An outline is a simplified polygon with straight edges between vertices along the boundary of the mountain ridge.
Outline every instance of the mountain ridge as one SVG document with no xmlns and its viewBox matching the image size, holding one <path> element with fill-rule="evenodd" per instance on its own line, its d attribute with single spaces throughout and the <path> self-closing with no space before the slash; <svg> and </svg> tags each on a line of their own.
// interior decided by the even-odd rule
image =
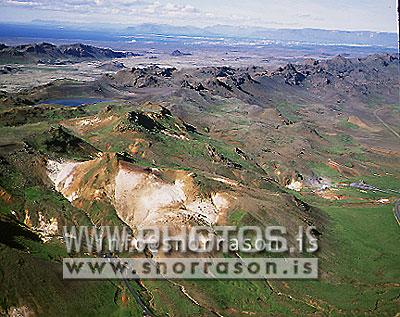
<svg viewBox="0 0 400 317">
<path fill-rule="evenodd" d="M 121 36 L 144 34 L 156 34 L 172 36 L 190 36 L 225 37 L 272 40 L 279 41 L 291 41 L 320 44 L 345 44 L 378 46 L 389 47 L 398 47 L 398 37 L 397 33 L 391 32 L 382 32 L 363 30 L 359 31 L 339 30 L 331 30 L 311 28 L 294 29 L 286 28 L 274 28 L 247 26 L 241 27 L 218 24 L 204 27 L 184 26 L 179 26 L 167 24 L 146 23 L 135 25 L 103 25 L 100 33 L 97 25 L 87 24 L 75 25 L 62 22 L 53 21 L 48 23 L 32 23 L 22 24 L 0 23 L 0 37 L 33 37 L 29 35 L 33 32 L 37 38 L 40 33 L 42 38 L 54 38 L 54 36 L 59 36 L 64 39 L 84 39 L 88 38 L 112 41 L 118 41 Z"/>
<path fill-rule="evenodd" d="M 0 62 L 12 60 L 14 63 L 17 62 L 51 63 L 58 62 L 61 60 L 75 61 L 92 60 L 101 60 L 115 58 L 122 58 L 132 56 L 133 53 L 117 51 L 112 50 L 108 48 L 101 48 L 80 43 L 72 44 L 66 44 L 57 46 L 50 43 L 43 42 L 38 44 L 26 44 L 14 46 L 8 46 L 4 44 L 0 44 Z"/>
</svg>

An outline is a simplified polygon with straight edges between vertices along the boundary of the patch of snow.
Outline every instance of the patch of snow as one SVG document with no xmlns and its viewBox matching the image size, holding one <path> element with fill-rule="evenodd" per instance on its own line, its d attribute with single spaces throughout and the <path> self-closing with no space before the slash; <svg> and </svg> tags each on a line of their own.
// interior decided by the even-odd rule
<svg viewBox="0 0 400 317">
<path fill-rule="evenodd" d="M 26 306 L 21 306 L 19 307 L 10 307 L 6 315 L 10 317 L 32 317 L 37 315 L 28 307 Z M 1 310 L 0 312 L 1 314 Z"/>
<path fill-rule="evenodd" d="M 145 190 L 141 194 L 138 200 L 138 207 L 146 213 L 146 217 L 141 220 L 156 220 L 159 215 L 163 209 L 172 208 L 176 205 L 182 204 L 185 201 L 186 197 L 184 190 L 184 183 L 178 180 L 173 184 L 167 184 L 156 181 L 147 185 Z"/>
<path fill-rule="evenodd" d="M 76 166 L 80 164 L 75 162 L 59 162 L 51 160 L 48 160 L 47 166 L 48 174 L 49 178 L 51 179 L 55 186 L 58 191 L 62 191 L 63 189 L 68 188 L 71 184 L 73 180 L 73 172 Z"/>
<path fill-rule="evenodd" d="M 39 217 L 39 224 L 37 227 L 33 227 L 32 229 L 38 232 L 40 237 L 43 241 L 44 242 L 48 242 L 53 237 L 57 235 L 58 233 L 58 222 L 56 218 L 54 217 L 50 218 L 50 220 L 46 220 L 44 216 L 43 216 L 41 212 L 38 213 Z"/>
<path fill-rule="evenodd" d="M 79 125 L 83 127 L 85 126 L 92 125 L 102 122 L 101 121 L 98 117 L 94 117 L 96 118 L 88 119 L 83 119 L 79 121 Z"/>
<path fill-rule="evenodd" d="M 144 173 L 135 172 L 131 171 L 125 170 L 121 168 L 118 172 L 118 173 L 115 180 L 115 199 L 118 200 L 126 196 L 126 195 L 130 190 L 134 189 L 143 183 L 144 180 L 146 176 Z"/>
<path fill-rule="evenodd" d="M 229 204 L 228 200 L 224 197 L 224 195 L 220 193 L 217 193 L 212 196 L 212 201 L 215 206 L 216 207 L 218 211 L 228 208 Z"/>
<path fill-rule="evenodd" d="M 299 181 L 296 181 L 292 179 L 291 183 L 286 186 L 286 188 L 299 192 L 302 188 L 303 187 L 303 183 Z"/>
<path fill-rule="evenodd" d="M 77 192 L 74 192 L 69 195 L 65 196 L 65 197 L 68 201 L 72 202 L 80 197 L 78 196 Z"/>
<path fill-rule="evenodd" d="M 211 179 L 212 179 L 219 182 L 232 186 L 238 186 L 238 183 L 237 182 L 226 178 L 218 177 L 211 177 Z"/>
</svg>

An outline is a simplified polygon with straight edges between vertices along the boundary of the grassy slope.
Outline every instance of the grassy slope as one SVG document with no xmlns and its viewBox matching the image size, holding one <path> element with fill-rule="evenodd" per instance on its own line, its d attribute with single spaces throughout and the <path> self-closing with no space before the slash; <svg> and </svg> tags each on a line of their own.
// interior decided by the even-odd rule
<svg viewBox="0 0 400 317">
<path fill-rule="evenodd" d="M 318 206 L 331 217 L 332 224 L 331 230 L 324 235 L 324 240 L 329 242 L 323 244 L 320 256 L 320 266 L 322 273 L 320 279 L 316 281 L 270 281 L 274 288 L 293 297 L 292 299 L 272 293 L 264 281 L 217 281 L 185 282 L 186 287 L 191 295 L 204 305 L 208 305 L 223 315 L 241 316 L 247 312 L 255 316 L 295 316 L 315 313 L 319 315 L 333 315 L 356 316 L 368 314 L 378 316 L 392 316 L 397 312 L 399 305 L 399 294 L 400 272 L 398 261 L 400 252 L 396 244 L 399 238 L 399 229 L 394 219 L 391 206 L 360 208 L 354 208 L 343 206 L 330 206 L 326 204 Z M 243 214 L 238 212 L 233 214 L 230 220 L 236 224 L 243 218 Z"/>
<path fill-rule="evenodd" d="M 212 309 L 225 315 L 240 316 L 250 313 L 255 316 L 272 316 L 303 315 L 315 312 L 319 315 L 394 315 L 399 305 L 398 290 L 400 272 L 396 261 L 400 254 L 395 245 L 399 238 L 399 229 L 394 220 L 390 206 L 361 208 L 352 207 L 346 202 L 327 203 L 321 199 L 313 199 L 309 201 L 322 209 L 332 220 L 330 231 L 324 234 L 323 239 L 327 242 L 321 251 L 321 266 L 323 274 L 319 281 L 299 281 L 271 282 L 275 287 L 284 293 L 292 295 L 297 301 L 272 293 L 267 284 L 262 281 L 251 282 L 245 281 L 219 281 L 183 282 L 189 293 L 200 303 L 202 307 L 195 305 L 183 294 L 177 286 L 165 281 L 149 281 L 145 283 L 150 298 L 149 302 L 159 316 L 185 316 L 210 315 Z M 38 305 L 48 316 L 63 315 L 140 316 L 139 311 L 131 298 L 126 305 L 122 305 L 120 300 L 121 294 L 120 285 L 109 282 L 73 284 L 63 282 L 57 272 L 60 266 L 55 262 L 65 253 L 55 245 L 46 245 L 29 241 L 24 244 L 29 247 L 31 255 L 6 247 L 1 248 L 0 274 L 1 280 L 0 294 L 1 306 L 19 305 L 18 298 L 30 299 L 34 305 Z M 201 136 L 195 137 L 189 142 L 162 137 L 161 142 L 155 145 L 156 151 L 164 152 L 165 157 L 183 155 L 193 159 L 206 157 L 205 144 L 210 142 Z M 49 125 L 45 123 L 35 123 L 13 128 L 0 128 L 6 141 L 16 141 L 17 131 L 25 137 L 34 133 L 46 131 Z M 43 192 L 36 187 L 28 187 L 24 193 L 27 202 L 37 201 L 39 196 L 43 197 Z M 351 193 L 351 197 L 378 198 L 381 194 L 371 195 L 348 189 L 343 189 L 345 194 Z M 230 215 L 230 221 L 234 224 L 240 224 L 246 215 L 244 210 Z M 227 157 L 236 157 L 221 143 L 212 144 Z M 389 182 L 379 183 L 380 178 L 363 178 L 369 183 L 383 187 Z M 126 149 L 126 140 L 120 140 L 121 144 L 112 144 L 120 150 Z M 331 168 L 317 165 L 316 169 L 332 172 Z M 303 302 L 310 303 L 319 308 L 314 310 Z M 252 169 L 244 161 L 239 159 L 246 169 Z M 27 270 L 25 264 L 18 266 L 21 260 L 32 270 Z M 333 172 L 335 177 L 340 178 L 340 174 Z M 390 179 L 390 186 L 397 183 Z M 162 163 L 171 164 L 171 160 Z M 9 208 L 3 208 L 7 213 Z"/>
<path fill-rule="evenodd" d="M 294 291 L 300 295 L 306 290 L 306 297 L 314 299 L 322 309 L 324 313 L 330 313 L 334 315 L 361 315 L 368 314 L 386 316 L 392 316 L 397 312 L 399 305 L 399 297 L 400 269 L 398 265 L 398 260 L 400 253 L 397 243 L 400 237 L 400 232 L 397 224 L 393 216 L 392 206 L 384 206 L 356 208 L 341 206 L 332 206 L 322 205 L 321 208 L 332 218 L 332 226 L 325 239 L 330 241 L 331 246 L 328 253 L 321 250 L 320 266 L 323 273 L 321 278 L 317 281 L 298 282 L 290 283 Z"/>
<path fill-rule="evenodd" d="M 122 286 L 117 283 L 109 281 L 84 282 L 78 281 L 66 281 L 62 279 L 61 264 L 42 259 L 51 257 L 46 250 L 46 246 L 40 246 L 27 242 L 34 256 L 22 251 L 0 244 L 0 308 L 15 307 L 26 305 L 43 316 L 140 316 L 139 312 L 132 299 L 128 299 L 128 303 L 122 304 L 121 299 Z M 54 253 L 55 250 L 48 250 Z"/>
</svg>

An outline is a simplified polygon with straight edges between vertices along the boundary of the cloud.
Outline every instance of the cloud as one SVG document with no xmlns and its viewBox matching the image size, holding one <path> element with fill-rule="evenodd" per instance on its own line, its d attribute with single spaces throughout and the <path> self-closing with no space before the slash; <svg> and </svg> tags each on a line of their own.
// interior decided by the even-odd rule
<svg viewBox="0 0 400 317">
<path fill-rule="evenodd" d="M 4 5 L 14 7 L 23 7 L 46 11 L 73 13 L 87 14 L 87 16 L 104 15 L 110 15 L 110 19 L 115 18 L 123 19 L 130 16 L 135 16 L 138 20 L 151 18 L 152 19 L 161 20 L 171 18 L 180 18 L 183 20 L 191 21 L 194 17 L 207 16 L 191 4 L 178 4 L 170 2 L 162 3 L 158 1 L 140 0 L 0 0 L 0 5 Z"/>
<path fill-rule="evenodd" d="M 28 7 L 38 6 L 40 3 L 32 1 L 16 0 L 7 0 L 6 3 L 10 5 L 18 6 L 23 7 L 23 6 Z"/>
<path fill-rule="evenodd" d="M 46 10 L 61 11 L 68 11 L 76 9 L 86 9 L 94 12 L 98 10 L 109 9 L 123 9 L 123 8 L 147 5 L 150 1 L 142 0 L 37 0 L 33 1 L 29 0 L 0 0 L 0 5 L 15 6 L 19 7 L 24 6 L 34 7 L 38 9 Z"/>
<path fill-rule="evenodd" d="M 177 4 L 167 3 L 164 7 L 164 9 L 168 12 L 187 13 L 199 13 L 200 11 L 194 7 L 190 5 L 181 5 Z"/>
<path fill-rule="evenodd" d="M 385 31 L 389 30 L 393 31 L 397 29 L 395 11 L 391 0 L 382 0 L 378 2 L 371 0 L 364 0 L 369 5 L 363 5 L 358 1 L 337 0 L 333 2 L 326 0 L 281 0 L 277 1 L 269 0 L 253 0 L 249 1 L 237 0 L 220 0 L 216 1 L 192 0 L 0 0 L 0 9 L 5 8 L 8 12 L 12 12 L 15 20 L 23 20 L 27 17 L 34 19 L 56 18 L 63 21 L 115 23 L 133 24 L 146 23 L 161 23 L 200 26 L 219 24 L 272 27 L 306 27 L 336 29 L 365 29 Z"/>
<path fill-rule="evenodd" d="M 127 22 L 134 19 L 135 23 L 151 22 L 162 23 L 169 23 L 179 21 L 178 24 L 200 25 L 221 24 L 237 24 L 246 25 L 254 23 L 254 16 L 246 14 L 228 12 L 230 10 L 222 11 L 217 9 L 213 10 L 201 10 L 192 4 L 196 1 L 189 3 L 176 3 L 175 0 L 68 0 L 0 0 L 0 5 L 4 5 L 16 7 L 24 7 L 46 12 L 66 12 L 65 17 L 68 18 L 70 14 L 78 13 L 73 16 L 76 22 L 78 19 L 92 22 L 98 21 L 100 16 L 108 18 L 108 22 Z M 280 24 L 270 19 L 269 24 Z"/>
</svg>

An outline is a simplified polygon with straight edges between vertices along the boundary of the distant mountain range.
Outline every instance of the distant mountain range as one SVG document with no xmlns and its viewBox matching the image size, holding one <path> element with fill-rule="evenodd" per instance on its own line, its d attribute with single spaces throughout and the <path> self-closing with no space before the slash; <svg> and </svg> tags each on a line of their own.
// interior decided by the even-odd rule
<svg viewBox="0 0 400 317">
<path fill-rule="evenodd" d="M 296 41 L 323 44 L 345 44 L 349 45 L 353 44 L 392 47 L 396 47 L 398 42 L 397 34 L 393 33 L 362 31 L 344 31 L 334 30 L 312 29 L 308 28 L 304 29 L 276 29 L 254 28 L 240 28 L 220 25 L 213 27 L 213 31 L 222 34 L 234 35 L 246 37 L 265 38 L 286 41 Z"/>
<path fill-rule="evenodd" d="M 376 46 L 394 48 L 398 48 L 398 36 L 396 33 L 363 31 L 349 31 L 314 29 L 274 29 L 259 27 L 217 25 L 201 28 L 189 26 L 177 26 L 165 24 L 155 24 L 147 23 L 134 26 L 96 25 L 92 24 L 78 25 L 69 24 L 53 21 L 35 21 L 29 24 L 16 24 L 4 23 L 0 24 L 0 37 L 41 38 L 87 40 L 122 41 L 128 36 L 143 35 L 162 35 L 175 36 L 198 37 L 246 39 L 258 39 L 275 41 L 309 43 L 320 45 L 343 45 Z"/>
<path fill-rule="evenodd" d="M 114 51 L 106 48 L 100 48 L 88 45 L 80 44 L 62 45 L 58 46 L 47 43 L 42 43 L 40 44 L 32 44 L 13 46 L 8 46 L 4 44 L 0 44 L 0 62 L 13 63 L 62 63 L 65 61 L 98 60 L 114 58 L 123 58 L 131 55 L 131 53 Z"/>
<path fill-rule="evenodd" d="M 262 39 L 280 41 L 290 41 L 323 44 L 367 45 L 374 46 L 397 47 L 398 40 L 397 33 L 362 31 L 351 31 L 329 30 L 305 28 L 306 29 L 274 29 L 258 27 L 233 26 L 225 25 L 216 25 L 203 28 L 174 26 L 163 24 L 142 24 L 137 26 L 127 28 L 127 31 L 132 34 L 151 34 L 174 35 L 201 36 L 213 36 L 239 38 Z"/>
</svg>

